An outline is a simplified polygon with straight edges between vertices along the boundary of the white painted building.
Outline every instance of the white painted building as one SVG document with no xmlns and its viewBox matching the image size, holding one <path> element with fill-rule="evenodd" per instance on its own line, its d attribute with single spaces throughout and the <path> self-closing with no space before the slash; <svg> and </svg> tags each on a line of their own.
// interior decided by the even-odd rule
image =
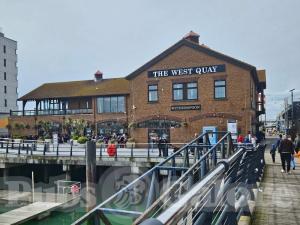
<svg viewBox="0 0 300 225">
<path fill-rule="evenodd" d="M 17 102 L 18 94 L 18 82 L 17 78 L 18 74 L 17 61 L 17 42 L 4 36 L 0 29 L 0 120 L 9 116 L 10 110 L 18 110 Z M 7 133 L 7 130 L 0 126 L 0 135 Z"/>
</svg>

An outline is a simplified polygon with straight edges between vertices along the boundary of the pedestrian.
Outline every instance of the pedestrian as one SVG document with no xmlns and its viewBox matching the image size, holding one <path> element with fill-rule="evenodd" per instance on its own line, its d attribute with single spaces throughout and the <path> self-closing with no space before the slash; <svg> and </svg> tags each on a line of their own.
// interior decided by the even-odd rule
<svg viewBox="0 0 300 225">
<path fill-rule="evenodd" d="M 273 163 L 275 163 L 276 148 L 276 144 L 272 144 L 272 146 L 270 152 L 272 159 Z"/>
<path fill-rule="evenodd" d="M 285 136 L 285 137 L 281 142 L 279 147 L 279 151 L 281 158 L 282 164 L 282 168 L 281 172 L 283 173 L 286 172 L 289 174 L 291 173 L 290 170 L 292 156 L 294 153 L 294 146 L 291 140 L 289 140 L 290 136 Z"/>
<path fill-rule="evenodd" d="M 163 140 L 160 136 L 158 143 L 159 157 L 161 157 L 163 150 Z"/>
<path fill-rule="evenodd" d="M 239 134 L 239 135 L 237 139 L 238 144 L 242 144 L 244 142 L 244 138 L 242 134 Z"/>
<path fill-rule="evenodd" d="M 256 147 L 256 145 L 257 139 L 255 135 L 252 135 L 251 140 L 251 144 L 254 146 L 252 147 Z"/>
</svg>

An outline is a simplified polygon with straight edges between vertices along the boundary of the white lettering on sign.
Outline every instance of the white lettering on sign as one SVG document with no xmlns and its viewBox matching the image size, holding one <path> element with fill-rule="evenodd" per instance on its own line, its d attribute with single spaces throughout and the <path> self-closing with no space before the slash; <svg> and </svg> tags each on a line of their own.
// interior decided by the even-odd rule
<svg viewBox="0 0 300 225">
<path fill-rule="evenodd" d="M 192 75 L 194 74 L 199 75 L 204 74 L 221 72 L 225 72 L 225 65 L 213 65 L 209 66 L 204 66 L 185 68 L 181 68 L 164 70 L 148 71 L 148 77 L 151 78 L 157 78 L 162 77 L 175 76 Z"/>
</svg>

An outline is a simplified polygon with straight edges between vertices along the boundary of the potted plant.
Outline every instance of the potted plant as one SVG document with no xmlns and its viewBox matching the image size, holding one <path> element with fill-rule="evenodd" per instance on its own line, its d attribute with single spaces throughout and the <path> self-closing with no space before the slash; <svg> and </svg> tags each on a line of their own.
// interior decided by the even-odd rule
<svg viewBox="0 0 300 225">
<path fill-rule="evenodd" d="M 44 137 L 44 141 L 47 143 L 51 143 L 52 139 L 50 135 L 48 134 L 47 133 Z"/>
<path fill-rule="evenodd" d="M 126 143 L 126 148 L 133 148 L 131 147 L 135 148 L 135 143 L 136 145 L 135 140 L 134 138 L 128 138 L 127 142 Z"/>
<path fill-rule="evenodd" d="M 182 128 L 183 127 L 187 127 L 188 125 L 189 124 L 185 121 L 181 123 Z"/>
<path fill-rule="evenodd" d="M 88 140 L 88 138 L 84 136 L 82 136 L 78 138 L 77 142 L 80 144 L 85 144 Z"/>
<path fill-rule="evenodd" d="M 17 143 L 22 143 L 22 138 L 24 138 L 20 135 L 13 135 L 14 142 Z"/>
<path fill-rule="evenodd" d="M 136 128 L 136 123 L 135 122 L 131 122 L 128 124 L 128 128 L 131 129 L 132 127 L 132 129 Z"/>
</svg>

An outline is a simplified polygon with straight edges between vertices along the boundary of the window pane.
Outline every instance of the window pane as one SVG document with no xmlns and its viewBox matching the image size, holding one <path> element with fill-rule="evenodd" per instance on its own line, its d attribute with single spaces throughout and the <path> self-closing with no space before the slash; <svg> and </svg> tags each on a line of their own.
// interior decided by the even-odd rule
<svg viewBox="0 0 300 225">
<path fill-rule="evenodd" d="M 118 99 L 118 112 L 125 112 L 125 97 L 123 96 L 119 96 Z"/>
<path fill-rule="evenodd" d="M 183 84 L 174 84 L 173 87 L 174 89 L 177 88 L 175 89 L 179 88 L 183 88 Z"/>
<path fill-rule="evenodd" d="M 175 90 L 177 89 L 173 90 L 174 101 L 175 100 L 182 100 L 183 98 L 183 90 L 181 89 Z"/>
<path fill-rule="evenodd" d="M 156 85 L 149 85 L 148 88 L 148 100 L 149 102 L 153 102 L 158 101 L 158 86 Z"/>
<path fill-rule="evenodd" d="M 110 112 L 110 97 L 104 97 L 103 106 L 104 104 L 103 111 L 105 113 Z"/>
<path fill-rule="evenodd" d="M 215 90 L 215 98 L 225 98 L 226 96 L 225 91 L 225 87 L 216 87 Z"/>
<path fill-rule="evenodd" d="M 97 112 L 99 113 L 103 113 L 103 109 L 104 111 L 103 107 L 104 107 L 103 103 L 103 99 L 104 98 L 101 97 L 97 98 Z"/>
<path fill-rule="evenodd" d="M 191 100 L 197 99 L 197 88 L 192 88 L 194 89 L 188 89 L 187 96 L 188 99 Z"/>
<path fill-rule="evenodd" d="M 187 86 L 188 88 L 197 87 L 197 83 L 193 82 L 194 83 L 188 83 Z"/>
<path fill-rule="evenodd" d="M 215 86 L 224 86 L 225 85 L 225 81 L 223 80 L 219 81 L 215 81 Z"/>
<path fill-rule="evenodd" d="M 154 101 L 158 101 L 158 95 L 157 91 L 149 91 L 149 102 Z"/>
<path fill-rule="evenodd" d="M 149 90 L 157 90 L 157 85 L 150 85 L 149 88 Z"/>
<path fill-rule="evenodd" d="M 118 102 L 118 98 L 116 97 L 111 97 L 111 111 L 109 112 L 118 112 L 118 107 L 117 106 Z"/>
</svg>

